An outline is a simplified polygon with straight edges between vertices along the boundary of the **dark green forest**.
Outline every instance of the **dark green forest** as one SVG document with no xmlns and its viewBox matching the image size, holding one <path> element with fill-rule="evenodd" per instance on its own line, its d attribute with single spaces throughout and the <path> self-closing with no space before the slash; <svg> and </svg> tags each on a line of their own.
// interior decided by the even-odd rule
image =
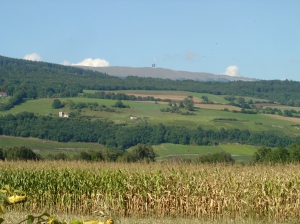
<svg viewBox="0 0 300 224">
<path fill-rule="evenodd" d="M 130 76 L 124 79 L 106 74 L 89 70 L 85 70 L 75 67 L 43 62 L 37 62 L 0 56 L 0 91 L 5 91 L 11 96 L 19 96 L 11 104 L 10 106 L 20 103 L 23 98 L 54 97 L 66 97 L 77 96 L 78 93 L 82 93 L 83 89 L 100 90 L 172 90 L 189 91 L 203 93 L 209 93 L 219 95 L 232 95 L 253 97 L 266 99 L 270 101 L 292 106 L 300 106 L 300 82 L 285 80 L 286 81 L 274 80 L 265 80 L 249 82 L 238 81 L 228 82 L 203 82 L 188 80 L 183 81 L 166 79 L 134 77 Z"/>
</svg>

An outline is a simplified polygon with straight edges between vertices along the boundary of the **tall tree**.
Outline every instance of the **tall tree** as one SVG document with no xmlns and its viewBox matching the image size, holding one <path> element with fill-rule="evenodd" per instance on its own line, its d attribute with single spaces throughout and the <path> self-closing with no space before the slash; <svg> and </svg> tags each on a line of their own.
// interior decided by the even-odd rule
<svg viewBox="0 0 300 224">
<path fill-rule="evenodd" d="M 149 145 L 142 144 L 138 144 L 133 150 L 133 154 L 137 160 L 143 160 L 150 161 L 154 162 L 155 160 L 155 154 L 153 148 Z"/>
<path fill-rule="evenodd" d="M 187 110 L 192 111 L 194 108 L 194 102 L 192 98 L 186 97 L 183 101 L 184 106 Z"/>
<path fill-rule="evenodd" d="M 60 100 L 58 99 L 54 99 L 52 104 L 52 108 L 54 109 L 58 109 L 62 107 L 62 104 Z"/>
</svg>

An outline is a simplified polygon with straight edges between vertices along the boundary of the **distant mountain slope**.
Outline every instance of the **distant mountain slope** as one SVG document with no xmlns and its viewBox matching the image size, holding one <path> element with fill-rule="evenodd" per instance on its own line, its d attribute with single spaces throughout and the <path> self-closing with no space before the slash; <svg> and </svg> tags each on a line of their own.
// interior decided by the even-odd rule
<svg viewBox="0 0 300 224">
<path fill-rule="evenodd" d="M 162 78 L 143 77 L 133 76 L 140 73 L 138 69 L 132 68 L 131 72 L 125 73 L 125 70 L 120 67 L 121 71 L 114 73 L 116 76 L 109 75 L 114 71 L 107 70 L 114 67 L 104 68 L 103 72 L 93 71 L 94 68 L 85 67 L 85 69 L 69 66 L 44 62 L 39 62 L 5 57 L 0 55 L 0 92 L 6 92 L 10 96 L 17 96 L 11 98 L 14 102 L 21 103 L 17 99 L 29 98 L 60 97 L 69 97 L 76 96 L 85 89 L 106 91 L 107 90 L 171 90 L 207 93 L 219 95 L 225 95 L 244 96 L 265 99 L 287 105 L 300 107 L 300 82 L 288 80 L 283 81 L 277 80 L 255 80 L 251 82 L 239 81 L 226 82 L 224 81 L 207 81 L 177 80 L 165 79 L 170 78 L 176 79 L 171 76 L 163 76 L 163 74 L 177 74 L 177 77 L 189 78 L 185 72 L 175 71 L 158 68 L 139 68 L 143 71 L 148 71 L 153 74 L 157 73 Z M 124 76 L 131 74 L 125 78 L 120 78 L 120 76 Z M 225 76 L 228 78 L 238 78 L 236 77 Z M 158 73 L 163 70 L 166 73 Z M 214 77 L 221 77 L 210 74 Z M 10 103 L 9 105 L 16 105 Z"/>
<path fill-rule="evenodd" d="M 145 77 L 160 78 L 164 79 L 181 80 L 187 80 L 187 79 L 199 81 L 219 81 L 224 82 L 241 80 L 242 81 L 255 81 L 255 79 L 233 76 L 221 75 L 217 75 L 210 73 L 198 72 L 176 71 L 169 69 L 160 68 L 140 67 L 142 68 L 126 67 L 113 66 L 107 67 L 97 67 L 79 66 L 75 66 L 77 67 L 91 70 L 109 74 L 108 75 L 123 77 L 132 76 Z"/>
</svg>

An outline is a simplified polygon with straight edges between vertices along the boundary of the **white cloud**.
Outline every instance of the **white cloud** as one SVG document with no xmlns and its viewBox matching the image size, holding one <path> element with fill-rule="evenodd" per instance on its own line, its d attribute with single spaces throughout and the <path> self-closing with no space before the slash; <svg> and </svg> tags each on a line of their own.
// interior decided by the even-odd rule
<svg viewBox="0 0 300 224">
<path fill-rule="evenodd" d="M 65 60 L 60 64 L 62 65 L 66 65 L 67 66 L 72 64 L 66 60 Z"/>
<path fill-rule="evenodd" d="M 25 55 L 23 59 L 27 60 L 36 61 L 41 61 L 42 59 L 40 55 L 36 53 L 31 53 L 33 54 L 29 54 Z"/>
<path fill-rule="evenodd" d="M 226 68 L 226 72 L 222 74 L 225 74 L 223 75 L 234 76 L 240 76 L 239 68 L 237 66 L 233 65 L 234 66 L 229 66 Z"/>
<path fill-rule="evenodd" d="M 88 66 L 93 67 L 105 67 L 109 66 L 109 62 L 103 59 L 95 58 L 97 59 L 87 58 L 85 59 L 81 62 L 73 64 L 72 62 L 72 66 L 73 65 Z"/>
</svg>

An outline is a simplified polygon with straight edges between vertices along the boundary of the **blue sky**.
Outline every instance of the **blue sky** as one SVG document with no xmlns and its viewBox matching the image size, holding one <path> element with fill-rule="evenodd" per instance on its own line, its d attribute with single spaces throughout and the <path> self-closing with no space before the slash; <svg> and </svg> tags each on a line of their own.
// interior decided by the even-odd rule
<svg viewBox="0 0 300 224">
<path fill-rule="evenodd" d="M 53 63 L 76 64 L 103 66 L 151 67 L 154 58 L 158 67 L 184 71 L 201 72 L 207 72 L 217 74 L 239 75 L 245 77 L 261 79 L 290 79 L 300 81 L 300 0 L 166 0 L 73 0 L 0 0 L 0 55 L 15 58 L 34 60 L 40 60 Z"/>
</svg>

